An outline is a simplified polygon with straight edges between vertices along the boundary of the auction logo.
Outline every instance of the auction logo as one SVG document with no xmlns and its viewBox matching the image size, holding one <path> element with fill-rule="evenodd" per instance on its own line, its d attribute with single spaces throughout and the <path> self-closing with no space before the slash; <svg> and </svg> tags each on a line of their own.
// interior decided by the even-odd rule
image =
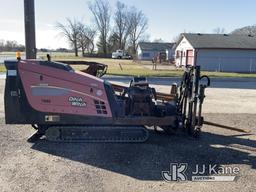
<svg viewBox="0 0 256 192">
<path fill-rule="evenodd" d="M 162 174 L 162 178 L 163 176 L 164 180 L 169 181 L 186 181 L 187 179 L 187 177 L 185 173 L 186 170 L 188 165 L 187 163 L 183 163 L 179 164 L 175 163 L 171 163 L 170 166 L 170 171 L 163 171 Z"/>
<path fill-rule="evenodd" d="M 179 163 L 181 164 L 175 163 L 171 163 L 170 166 L 170 170 L 168 171 L 162 171 L 162 176 L 164 180 L 168 182 L 173 181 L 184 181 L 188 180 L 188 176 L 186 175 L 191 175 L 191 181 L 234 181 L 236 177 L 236 175 L 240 172 L 239 167 L 221 166 L 217 166 L 216 164 L 212 165 L 204 165 L 206 164 L 200 165 L 196 164 L 194 169 L 190 172 L 189 173 L 187 169 L 189 164 L 185 163 Z"/>
</svg>

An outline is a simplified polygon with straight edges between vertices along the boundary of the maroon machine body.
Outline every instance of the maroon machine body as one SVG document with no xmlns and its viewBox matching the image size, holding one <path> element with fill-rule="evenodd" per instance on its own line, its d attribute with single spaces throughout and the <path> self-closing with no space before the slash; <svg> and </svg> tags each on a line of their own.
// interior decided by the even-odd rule
<svg viewBox="0 0 256 192">
<path fill-rule="evenodd" d="M 46 135 L 49 140 L 68 141 L 116 141 L 121 142 L 125 141 L 141 142 L 147 139 L 148 133 L 144 126 L 151 126 L 163 128 L 167 133 L 172 133 L 182 126 L 187 126 L 192 133 L 198 132 L 198 128 L 202 126 L 201 107 L 204 96 L 204 88 L 207 86 L 199 86 L 200 74 L 200 69 L 191 69 L 187 72 L 185 72 L 180 90 L 180 94 L 177 93 L 177 87 L 173 86 L 170 94 L 159 93 L 149 86 L 146 78 L 142 77 L 134 77 L 131 81 L 129 87 L 113 85 L 107 81 L 95 76 L 97 73 L 95 66 L 84 72 L 74 70 L 70 65 L 63 63 L 50 61 L 28 60 L 18 60 L 14 61 L 5 61 L 5 65 L 7 69 L 5 92 L 5 115 L 6 123 L 11 124 L 31 124 L 34 128 L 38 129 L 37 135 Z M 191 96 L 195 98 L 194 105 L 190 104 L 186 106 L 187 101 L 191 100 Z M 104 65 L 97 65 L 93 64 L 104 69 Z M 85 73 L 93 70 L 92 74 Z M 197 97 L 199 93 L 202 97 Z M 196 110 L 199 105 L 199 111 Z"/>
</svg>

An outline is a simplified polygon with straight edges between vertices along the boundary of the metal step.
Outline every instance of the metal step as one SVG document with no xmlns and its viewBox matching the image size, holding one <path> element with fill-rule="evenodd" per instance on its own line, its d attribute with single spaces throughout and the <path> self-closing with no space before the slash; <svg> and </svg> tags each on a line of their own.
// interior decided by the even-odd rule
<svg viewBox="0 0 256 192">
<path fill-rule="evenodd" d="M 52 126 L 47 129 L 45 135 L 47 140 L 51 141 L 62 142 L 103 142 L 124 143 L 122 142 L 133 143 L 144 142 L 149 138 L 149 133 L 147 129 L 143 126 Z"/>
</svg>

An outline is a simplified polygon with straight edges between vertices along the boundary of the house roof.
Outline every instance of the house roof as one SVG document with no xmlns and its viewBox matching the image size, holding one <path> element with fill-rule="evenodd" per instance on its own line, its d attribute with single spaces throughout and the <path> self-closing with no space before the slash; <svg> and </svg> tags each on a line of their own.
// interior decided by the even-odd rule
<svg viewBox="0 0 256 192">
<path fill-rule="evenodd" d="M 144 51 L 165 51 L 167 49 L 172 49 L 172 47 L 176 44 L 174 43 L 166 43 L 150 42 L 140 42 L 139 45 L 141 50 Z"/>
<path fill-rule="evenodd" d="M 181 36 L 186 38 L 194 48 L 209 48 L 236 49 L 256 49 L 256 37 L 254 36 L 245 35 L 229 34 L 203 34 L 197 33 L 199 34 L 191 33 L 185 33 Z M 178 44 L 179 44 L 182 39 L 183 38 L 181 38 Z"/>
</svg>

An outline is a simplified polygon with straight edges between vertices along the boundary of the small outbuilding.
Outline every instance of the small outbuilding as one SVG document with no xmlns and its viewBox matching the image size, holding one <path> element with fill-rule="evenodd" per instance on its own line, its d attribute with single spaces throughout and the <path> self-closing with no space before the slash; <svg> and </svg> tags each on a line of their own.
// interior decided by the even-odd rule
<svg viewBox="0 0 256 192">
<path fill-rule="evenodd" d="M 209 71 L 236 72 L 256 72 L 256 37 L 249 35 L 222 34 L 215 34 L 185 33 L 180 35 L 181 36 L 175 47 L 175 62 L 177 66 L 194 65 L 200 65 L 202 70 Z"/>
<path fill-rule="evenodd" d="M 174 47 L 175 43 L 169 43 L 151 42 L 140 42 L 138 45 L 137 54 L 137 58 L 140 60 L 151 60 L 159 54 L 163 53 L 166 54 L 166 60 L 170 60 L 174 58 L 174 54 L 175 54 L 173 47 Z"/>
</svg>

